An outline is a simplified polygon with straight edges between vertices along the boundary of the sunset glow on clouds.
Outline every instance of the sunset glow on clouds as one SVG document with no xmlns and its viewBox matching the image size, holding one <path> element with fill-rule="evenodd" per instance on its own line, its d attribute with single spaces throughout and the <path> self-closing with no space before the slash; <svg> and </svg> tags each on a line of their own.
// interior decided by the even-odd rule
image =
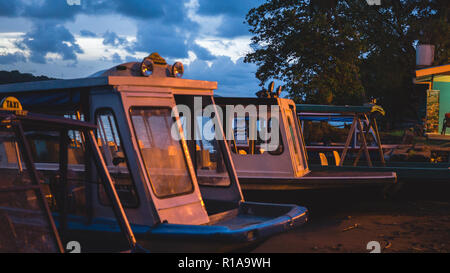
<svg viewBox="0 0 450 273">
<path fill-rule="evenodd" d="M 59 78 L 75 78 L 84 77 L 122 62 L 139 61 L 152 52 L 158 52 L 170 62 L 182 61 L 186 68 L 185 78 L 219 81 L 218 93 L 225 96 L 230 95 L 253 96 L 259 89 L 258 82 L 254 75 L 257 67 L 253 64 L 244 64 L 242 59 L 250 49 L 250 34 L 244 22 L 246 14 L 250 8 L 260 5 L 261 1 L 243 1 L 173 0 L 162 1 L 152 0 L 81 0 L 73 2 L 45 0 L 0 0 L 0 70 L 15 70 Z"/>
</svg>

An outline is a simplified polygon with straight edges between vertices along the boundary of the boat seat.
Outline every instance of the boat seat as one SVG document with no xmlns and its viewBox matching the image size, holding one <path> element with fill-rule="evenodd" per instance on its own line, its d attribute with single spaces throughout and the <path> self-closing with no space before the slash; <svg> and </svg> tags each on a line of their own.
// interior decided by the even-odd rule
<svg viewBox="0 0 450 273">
<path fill-rule="evenodd" d="M 324 153 L 319 153 L 319 155 L 322 167 L 323 166 L 328 166 L 328 161 Z"/>
<path fill-rule="evenodd" d="M 339 166 L 340 165 L 340 161 L 341 161 L 339 153 L 335 150 L 333 150 L 333 154 L 335 161 L 336 166 Z"/>
<path fill-rule="evenodd" d="M 239 151 L 240 156 L 241 155 L 247 155 L 247 152 L 245 150 L 241 149 Z"/>
</svg>

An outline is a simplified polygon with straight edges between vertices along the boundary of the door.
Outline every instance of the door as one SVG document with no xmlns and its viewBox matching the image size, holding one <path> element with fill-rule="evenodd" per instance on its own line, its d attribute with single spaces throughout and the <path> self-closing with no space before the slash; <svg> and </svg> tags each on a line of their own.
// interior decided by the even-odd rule
<svg viewBox="0 0 450 273">
<path fill-rule="evenodd" d="M 181 123 L 172 110 L 176 105 L 170 89 L 153 88 L 146 86 L 144 90 L 139 87 L 128 86 L 120 89 L 123 106 L 129 128 L 131 132 L 131 141 L 137 154 L 138 160 L 144 176 L 150 194 L 161 222 L 165 222 L 177 224 L 204 224 L 210 222 L 202 199 L 186 142 L 181 131 Z"/>
</svg>

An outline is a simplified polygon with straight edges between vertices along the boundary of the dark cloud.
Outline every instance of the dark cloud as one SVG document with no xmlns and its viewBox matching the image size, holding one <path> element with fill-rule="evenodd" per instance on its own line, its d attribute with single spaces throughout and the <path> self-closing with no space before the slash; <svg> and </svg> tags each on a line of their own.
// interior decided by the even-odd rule
<svg viewBox="0 0 450 273">
<path fill-rule="evenodd" d="M 125 46 L 129 43 L 128 42 L 125 38 L 121 37 L 119 37 L 116 33 L 111 31 L 107 31 L 103 36 L 103 44 L 117 47 L 118 46 Z"/>
<path fill-rule="evenodd" d="M 83 11 L 82 5 L 71 5 L 67 4 L 66 0 L 54 1 L 48 0 L 46 1 L 27 1 L 23 12 L 21 16 L 34 18 L 45 19 L 58 19 L 63 20 L 74 19 L 75 15 Z"/>
<path fill-rule="evenodd" d="M 168 4 L 167 1 L 149 0 L 150 1 L 134 0 L 129 0 L 127 1 L 116 1 L 116 10 L 121 14 L 126 15 L 131 17 L 135 17 L 144 19 L 155 18 L 160 18 L 166 15 L 163 6 Z M 168 2 L 173 2 L 172 0 Z"/>
<path fill-rule="evenodd" d="M 81 14 L 110 14 L 114 13 L 124 15 L 133 18 L 141 19 L 170 18 L 176 21 L 183 15 L 184 2 L 179 0 L 164 0 L 166 1 L 153 0 L 80 0 L 80 5 L 74 4 L 70 4 L 65 0 L 41 0 L 37 1 L 31 0 L 0 0 L 0 16 L 21 16 L 31 18 L 69 20 L 73 20 L 76 15 Z"/>
<path fill-rule="evenodd" d="M 103 44 L 107 45 L 124 47 L 131 55 L 138 51 L 150 52 L 157 51 L 168 57 L 177 58 L 188 58 L 188 51 L 192 50 L 202 60 L 213 60 L 214 56 L 206 49 L 190 41 L 195 40 L 199 26 L 188 18 L 186 4 L 189 0 L 167 0 L 163 1 L 153 0 L 80 0 L 81 5 L 70 5 L 64 0 L 57 1 L 47 0 L 32 1 L 26 0 L 18 0 L 14 1 L 0 0 L 0 6 L 5 7 L 0 12 L 21 16 L 25 18 L 30 18 L 35 22 L 44 22 L 50 20 L 61 24 L 69 20 L 74 20 L 75 16 L 79 14 L 93 15 L 104 14 L 117 14 L 126 16 L 137 20 L 137 41 L 132 44 L 112 31 L 109 31 L 103 35 Z M 260 1 L 211 1 L 199 0 L 198 14 L 212 16 L 223 15 L 224 20 L 218 30 L 220 36 L 229 38 L 249 34 L 243 19 L 250 8 L 257 5 Z M 83 29 L 80 34 L 85 37 L 96 37 L 94 33 Z M 59 50 L 65 53 L 66 58 L 73 59 L 73 54 L 64 47 Z M 31 55 L 35 61 L 43 62 L 42 55 Z M 73 49 L 78 49 L 74 45 Z"/>
<path fill-rule="evenodd" d="M 190 0 L 81 0 L 81 5 L 68 5 L 65 0 L 0 0 L 0 16 L 21 16 L 25 18 L 30 18 L 35 26 L 16 44 L 19 48 L 30 51 L 29 60 L 38 63 L 46 63 L 46 56 L 49 52 L 61 55 L 64 60 L 71 60 L 76 62 L 78 54 L 83 52 L 74 37 L 63 25 L 67 21 L 74 20 L 75 16 L 82 14 L 95 16 L 113 14 L 122 15 L 135 20 L 137 28 L 136 41 L 132 43 L 127 41 L 124 37 L 116 34 L 115 24 L 108 26 L 110 30 L 103 34 L 97 30 L 97 34 L 89 31 L 89 27 L 83 25 L 80 35 L 84 37 L 102 37 L 104 45 L 119 47 L 128 51 L 128 56 L 123 58 L 116 53 L 103 58 L 104 61 L 119 63 L 131 61 L 141 61 L 131 56 L 137 51 L 149 53 L 157 52 L 167 59 L 188 58 L 188 51 L 193 51 L 198 59 L 186 67 L 186 78 L 215 81 L 219 83 L 218 93 L 222 95 L 245 96 L 254 96 L 255 92 L 259 90 L 258 82 L 254 75 L 257 65 L 243 63 L 241 59 L 234 63 L 227 57 L 222 56 L 218 57 L 213 56 L 210 51 L 194 42 L 199 36 L 200 25 L 189 19 L 185 5 Z M 200 0 L 197 13 L 204 16 L 223 16 L 222 24 L 217 28 L 218 36 L 230 38 L 243 35 L 249 35 L 247 26 L 244 22 L 245 16 L 250 8 L 258 6 L 263 0 L 226 1 Z M 0 56 L 0 63 L 20 62 L 24 60 L 26 56 L 10 54 Z"/>
<path fill-rule="evenodd" d="M 15 52 L 17 53 L 12 53 L 4 55 L 0 55 L 0 64 L 4 65 L 13 64 L 19 62 L 25 62 L 26 60 L 25 56 L 21 53 L 19 52 Z"/>
<path fill-rule="evenodd" d="M 256 7 L 263 3 L 263 0 L 237 0 L 219 1 L 203 0 L 199 0 L 198 14 L 202 15 L 213 16 L 222 15 L 235 16 L 239 16 L 243 19 L 247 13 L 251 8 Z"/>
<path fill-rule="evenodd" d="M 245 17 L 249 10 L 260 5 L 265 1 L 261 0 L 235 0 L 221 1 L 199 0 L 199 7 L 197 11 L 198 15 L 213 16 L 223 16 L 223 20 L 222 23 L 217 30 L 218 32 L 218 36 L 230 38 L 245 35 L 249 35 L 248 27 L 245 22 Z"/>
<path fill-rule="evenodd" d="M 159 18 L 151 20 L 143 19 L 139 20 L 137 25 L 138 29 L 136 42 L 127 49 L 131 52 L 138 51 L 149 52 L 157 52 L 166 58 L 187 58 L 189 50 L 197 51 L 199 55 L 203 56 L 209 59 L 213 56 L 208 56 L 208 52 L 190 42 L 193 36 L 198 32 L 199 28 L 198 24 L 188 19 L 187 10 L 184 5 L 188 1 L 172 0 L 166 1 L 158 1 L 159 9 L 163 15 Z M 192 45 L 196 49 L 189 49 Z"/>
<path fill-rule="evenodd" d="M 17 16 L 22 6 L 21 2 L 19 1 L 4 0 L 0 0 L 0 16 L 13 17 Z"/>
<path fill-rule="evenodd" d="M 217 58 L 213 55 L 211 53 L 209 50 L 193 42 L 189 47 L 189 50 L 192 50 L 199 59 L 209 61 L 216 59 Z"/>
<path fill-rule="evenodd" d="M 133 50 L 147 52 L 157 52 L 165 58 L 187 58 L 188 56 L 187 37 L 189 33 L 185 31 L 177 32 L 175 26 L 162 24 L 158 22 L 156 23 L 149 23 L 145 25 L 138 26 L 137 39 L 136 43 L 132 47 Z"/>
<path fill-rule="evenodd" d="M 235 63 L 228 57 L 220 56 L 214 61 L 210 67 L 206 61 L 197 60 L 186 66 L 184 78 L 211 81 L 217 81 L 218 85 L 217 94 L 224 96 L 247 96 L 254 97 L 256 92 L 259 91 L 258 81 L 255 77 L 254 74 L 256 70 L 256 65 L 244 63 L 242 58 Z"/>
<path fill-rule="evenodd" d="M 248 28 L 248 25 L 244 22 L 244 18 L 242 17 L 235 17 L 225 16 L 223 22 L 222 20 L 222 24 L 218 27 L 217 31 L 219 36 L 228 38 L 232 38 L 237 36 L 250 35 Z"/>
<path fill-rule="evenodd" d="M 86 37 L 97 37 L 97 34 L 94 33 L 88 30 L 81 30 L 80 33 L 81 36 Z"/>
<path fill-rule="evenodd" d="M 76 61 L 77 59 L 76 53 L 84 53 L 76 42 L 74 37 L 64 26 L 47 22 L 43 23 L 37 23 L 30 32 L 26 33 L 23 38 L 16 43 L 20 49 L 26 49 L 30 50 L 30 56 L 29 60 L 36 63 L 46 63 L 46 60 L 45 56 L 49 53 L 55 53 L 60 55 L 63 60 L 69 60 Z"/>
</svg>

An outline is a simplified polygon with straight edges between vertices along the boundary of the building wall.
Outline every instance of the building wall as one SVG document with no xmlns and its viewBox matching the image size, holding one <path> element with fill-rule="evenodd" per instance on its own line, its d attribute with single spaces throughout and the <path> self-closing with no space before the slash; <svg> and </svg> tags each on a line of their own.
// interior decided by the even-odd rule
<svg viewBox="0 0 450 273">
<path fill-rule="evenodd" d="M 445 113 L 450 113 L 450 82 L 436 82 L 436 80 L 433 84 L 433 89 L 436 90 L 440 90 L 439 99 L 439 133 L 441 132 L 443 124 Z M 449 133 L 450 129 L 447 129 L 447 133 Z"/>
</svg>

